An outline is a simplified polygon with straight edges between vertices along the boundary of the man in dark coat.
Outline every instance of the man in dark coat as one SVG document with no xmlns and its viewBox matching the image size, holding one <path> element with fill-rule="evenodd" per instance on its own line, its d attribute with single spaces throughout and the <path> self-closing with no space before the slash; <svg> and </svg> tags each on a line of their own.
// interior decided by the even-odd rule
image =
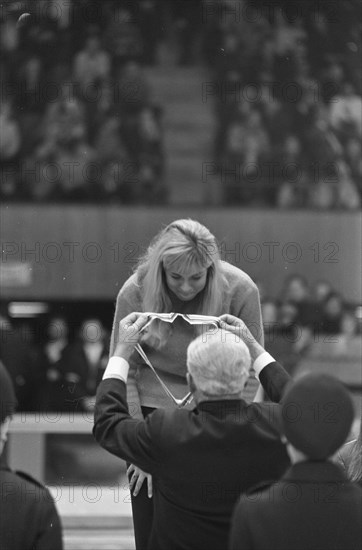
<svg viewBox="0 0 362 550">
<path fill-rule="evenodd" d="M 251 363 L 269 397 L 277 401 L 289 379 L 288 375 L 255 340 L 247 328 L 240 320 L 228 315 L 221 318 L 223 327 L 212 334 L 202 334 L 189 345 L 187 356 L 188 380 L 196 406 L 195 410 L 175 409 L 157 409 L 144 420 L 135 420 L 129 415 L 126 397 L 126 383 L 129 365 L 128 360 L 139 337 L 139 332 L 148 320 L 147 315 L 133 313 L 120 322 L 119 342 L 109 363 L 97 392 L 95 415 L 94 435 L 99 444 L 110 452 L 152 474 L 154 486 L 154 521 L 148 546 L 148 550 L 226 550 L 232 510 L 240 493 L 247 490 L 258 481 L 279 478 L 289 464 L 285 449 L 273 424 L 278 405 L 270 403 L 248 405 L 241 397 Z M 237 329 L 229 323 L 235 323 L 242 334 L 229 332 Z"/>
<path fill-rule="evenodd" d="M 360 550 L 362 546 L 362 490 L 358 485 L 348 481 L 342 470 L 330 459 L 347 438 L 354 417 L 351 399 L 345 387 L 336 379 L 328 375 L 312 374 L 303 377 L 290 386 L 282 400 L 281 429 L 288 442 L 287 447 L 293 465 L 277 483 L 257 487 L 247 495 L 242 495 L 234 513 L 229 550 Z"/>
<path fill-rule="evenodd" d="M 0 362 L 0 546 L 1 550 L 62 550 L 63 546 L 60 519 L 53 500 L 48 490 L 36 480 L 23 472 L 13 472 L 7 465 L 2 455 L 10 420 L 16 405 L 16 400 L 13 385 L 9 374 Z"/>
</svg>

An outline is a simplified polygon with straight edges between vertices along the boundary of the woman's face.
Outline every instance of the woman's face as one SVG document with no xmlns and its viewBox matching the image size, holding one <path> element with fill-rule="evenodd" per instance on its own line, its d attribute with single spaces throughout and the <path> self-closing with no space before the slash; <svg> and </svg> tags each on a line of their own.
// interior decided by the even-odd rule
<svg viewBox="0 0 362 550">
<path fill-rule="evenodd" d="M 181 269 L 177 267 L 164 268 L 167 286 L 179 299 L 186 302 L 192 300 L 197 294 L 203 290 L 206 284 L 207 276 L 207 269 L 195 265 L 191 265 L 187 270 Z"/>
</svg>

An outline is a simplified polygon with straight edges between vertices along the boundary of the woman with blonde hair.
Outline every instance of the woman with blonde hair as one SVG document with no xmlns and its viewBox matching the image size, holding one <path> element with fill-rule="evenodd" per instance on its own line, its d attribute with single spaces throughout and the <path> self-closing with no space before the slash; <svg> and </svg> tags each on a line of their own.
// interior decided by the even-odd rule
<svg viewBox="0 0 362 550">
<path fill-rule="evenodd" d="M 124 284 L 118 294 L 111 341 L 110 355 L 112 356 L 118 332 L 119 321 L 131 312 L 174 313 L 216 316 L 228 313 L 242 319 L 259 342 L 263 345 L 263 333 L 258 289 L 250 277 L 240 269 L 220 259 L 219 248 L 215 237 L 205 226 L 191 219 L 181 219 L 171 223 L 155 236 L 133 274 Z M 144 334 L 141 344 L 147 358 L 163 382 L 176 398 L 182 400 L 188 392 L 186 377 L 186 353 L 188 345 L 203 328 L 189 324 L 181 317 L 177 317 L 172 324 L 158 319 L 153 320 Z M 130 414 L 134 417 L 142 418 L 157 408 L 167 408 L 175 406 L 152 369 L 145 364 L 145 359 L 135 352 L 131 358 L 127 387 L 127 397 Z M 152 524 L 153 504 L 143 483 L 147 475 L 148 493 L 152 497 L 152 481 L 150 477 L 132 464 L 128 469 L 132 499 L 133 517 L 137 550 L 145 549 Z M 189 402 L 186 407 L 193 407 Z"/>
</svg>

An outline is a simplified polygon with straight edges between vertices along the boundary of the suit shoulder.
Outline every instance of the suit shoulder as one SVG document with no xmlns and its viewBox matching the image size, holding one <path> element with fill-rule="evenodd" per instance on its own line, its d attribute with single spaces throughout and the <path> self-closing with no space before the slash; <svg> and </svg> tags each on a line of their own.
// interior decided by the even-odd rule
<svg viewBox="0 0 362 550">
<path fill-rule="evenodd" d="M 258 483 L 254 485 L 246 491 L 245 495 L 254 495 L 258 494 L 259 495 L 265 491 L 267 491 L 275 482 L 275 480 L 265 480 L 262 482 Z"/>
<path fill-rule="evenodd" d="M 29 474 L 29 473 L 21 471 L 15 471 L 14 474 L 21 481 L 25 481 L 30 484 L 34 485 L 38 488 L 43 490 L 48 493 L 48 490 L 40 481 Z"/>
</svg>

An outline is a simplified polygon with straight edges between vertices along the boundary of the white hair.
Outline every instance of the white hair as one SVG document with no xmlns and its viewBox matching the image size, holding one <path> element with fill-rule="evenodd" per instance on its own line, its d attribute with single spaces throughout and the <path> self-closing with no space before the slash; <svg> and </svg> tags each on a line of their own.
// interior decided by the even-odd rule
<svg viewBox="0 0 362 550">
<path fill-rule="evenodd" d="M 190 343 L 187 350 L 187 368 L 193 379 L 197 389 L 203 393 L 210 396 L 236 395 L 242 391 L 249 373 L 251 362 L 250 354 L 247 346 L 239 337 L 232 333 L 219 328 L 217 331 L 213 331 L 207 332 L 199 336 Z"/>
</svg>

